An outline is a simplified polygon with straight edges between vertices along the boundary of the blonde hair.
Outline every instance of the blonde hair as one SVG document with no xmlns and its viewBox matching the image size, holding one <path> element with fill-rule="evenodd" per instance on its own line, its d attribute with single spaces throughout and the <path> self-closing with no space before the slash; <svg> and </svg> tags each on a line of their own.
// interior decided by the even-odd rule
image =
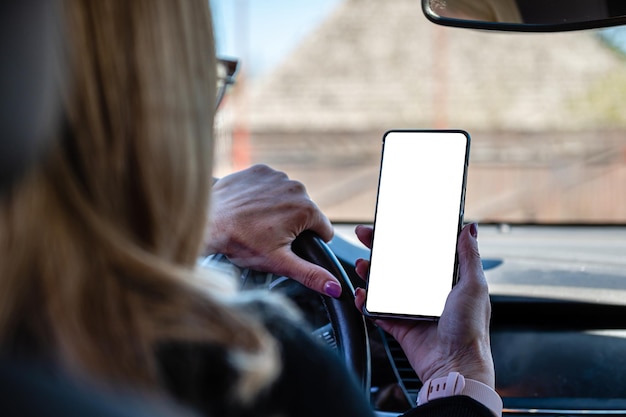
<svg viewBox="0 0 626 417">
<path fill-rule="evenodd" d="M 31 346 L 74 373 L 86 372 L 109 381 L 120 381 L 155 388 L 161 384 L 154 346 L 167 341 L 218 343 L 233 352 L 233 362 L 241 368 L 241 396 L 250 396 L 272 380 L 278 372 L 277 348 L 262 326 L 241 313 L 231 300 L 236 300 L 234 284 L 218 276 L 200 278 L 195 267 L 204 231 L 211 183 L 213 117 L 216 93 L 215 60 L 211 19 L 206 0 L 190 1 L 154 0 L 66 0 L 64 6 L 71 84 L 65 89 L 63 126 L 45 159 L 0 203 L 0 343 L 8 352 Z"/>
</svg>

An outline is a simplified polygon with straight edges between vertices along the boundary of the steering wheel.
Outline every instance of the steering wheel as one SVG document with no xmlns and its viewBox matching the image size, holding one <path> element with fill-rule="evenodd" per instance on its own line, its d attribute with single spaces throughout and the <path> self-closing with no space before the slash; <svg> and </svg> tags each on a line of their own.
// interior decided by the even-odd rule
<svg viewBox="0 0 626 417">
<path fill-rule="evenodd" d="M 343 267 L 332 251 L 323 240 L 310 231 L 305 231 L 295 239 L 292 245 L 294 252 L 300 257 L 324 268 L 333 274 L 339 281 L 342 287 L 342 294 L 338 299 L 318 294 L 326 310 L 337 344 L 339 352 L 347 366 L 357 377 L 366 393 L 369 395 L 371 372 L 370 348 L 365 319 L 357 310 L 354 303 L 354 287 Z"/>
<path fill-rule="evenodd" d="M 293 251 L 299 256 L 308 261 L 323 267 L 336 277 L 342 286 L 342 295 L 337 299 L 317 293 L 289 277 L 283 277 L 261 271 L 243 270 L 241 276 L 243 289 L 265 287 L 273 291 L 280 291 L 293 300 L 303 311 L 305 317 L 314 328 L 313 335 L 320 338 L 336 351 L 361 385 L 365 393 L 369 396 L 371 375 L 370 347 L 365 319 L 355 307 L 354 300 L 354 287 L 342 265 L 325 242 L 313 232 L 305 231 L 292 243 Z"/>
</svg>

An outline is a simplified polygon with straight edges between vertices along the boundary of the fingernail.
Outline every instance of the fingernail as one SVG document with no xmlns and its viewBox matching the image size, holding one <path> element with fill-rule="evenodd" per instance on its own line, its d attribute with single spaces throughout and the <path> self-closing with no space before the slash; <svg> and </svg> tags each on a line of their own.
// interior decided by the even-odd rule
<svg viewBox="0 0 626 417">
<path fill-rule="evenodd" d="M 332 281 L 328 281 L 324 286 L 324 291 L 327 295 L 332 297 L 335 298 L 339 297 L 341 295 L 342 289 L 340 285 L 336 282 Z"/>
<path fill-rule="evenodd" d="M 358 268 L 359 267 L 359 263 L 360 265 L 364 260 L 360 258 L 358 258 L 355 262 L 355 268 Z"/>
<path fill-rule="evenodd" d="M 477 224 L 475 223 L 471 223 L 470 226 L 470 234 L 475 238 L 477 238 L 478 234 Z"/>
</svg>

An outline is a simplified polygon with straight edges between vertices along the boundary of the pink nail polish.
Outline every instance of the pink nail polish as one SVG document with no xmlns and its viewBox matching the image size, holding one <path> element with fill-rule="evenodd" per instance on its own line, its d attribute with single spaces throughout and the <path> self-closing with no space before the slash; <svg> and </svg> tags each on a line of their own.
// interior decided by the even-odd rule
<svg viewBox="0 0 626 417">
<path fill-rule="evenodd" d="M 478 231 L 476 223 L 471 223 L 470 226 L 470 234 L 475 238 L 477 238 L 478 234 Z"/>
<path fill-rule="evenodd" d="M 333 281 L 328 281 L 324 286 L 324 291 L 327 295 L 331 297 L 336 298 L 340 296 L 342 291 L 341 286 L 337 283 Z"/>
</svg>

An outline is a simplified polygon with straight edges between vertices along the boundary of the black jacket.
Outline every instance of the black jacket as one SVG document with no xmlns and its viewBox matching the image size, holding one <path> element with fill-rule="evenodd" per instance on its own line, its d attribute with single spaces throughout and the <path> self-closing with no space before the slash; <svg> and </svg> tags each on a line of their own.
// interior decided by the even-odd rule
<svg viewBox="0 0 626 417">
<path fill-rule="evenodd" d="M 231 389 L 237 375 L 226 359 L 226 352 L 222 349 L 209 346 L 183 346 L 176 344 L 162 346 L 158 353 L 167 387 L 181 403 L 192 407 L 207 416 L 231 417 L 266 416 L 303 417 L 345 417 L 349 416 L 374 417 L 374 412 L 367 398 L 357 382 L 347 370 L 336 353 L 312 337 L 307 326 L 287 318 L 273 308 L 256 303 L 253 310 L 257 310 L 254 317 L 262 317 L 267 328 L 278 341 L 281 348 L 282 370 L 278 379 L 269 389 L 248 405 L 242 405 L 232 400 Z M 469 397 L 457 396 L 434 401 L 406 412 L 405 417 L 494 417 L 487 408 Z"/>
</svg>

